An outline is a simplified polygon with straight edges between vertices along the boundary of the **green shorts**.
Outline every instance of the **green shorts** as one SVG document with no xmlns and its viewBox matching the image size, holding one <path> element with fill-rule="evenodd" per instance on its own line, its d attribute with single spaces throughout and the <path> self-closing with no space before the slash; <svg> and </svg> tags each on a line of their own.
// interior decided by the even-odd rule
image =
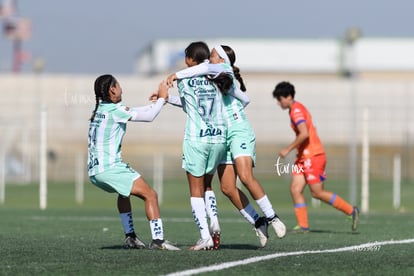
<svg viewBox="0 0 414 276">
<path fill-rule="evenodd" d="M 253 167 L 255 166 L 256 158 L 256 148 L 255 135 L 252 128 L 248 125 L 242 127 L 236 127 L 228 129 L 227 144 L 227 151 L 226 158 L 219 163 L 224 164 L 233 164 L 235 159 L 242 156 L 250 156 L 252 160 Z"/>
<path fill-rule="evenodd" d="M 225 157 L 226 149 L 226 144 L 219 144 L 203 143 L 185 140 L 184 139 L 183 146 L 183 151 L 182 168 L 188 172 L 192 175 L 196 177 L 202 176 L 206 174 L 214 174 L 217 167 L 221 160 Z"/>
<path fill-rule="evenodd" d="M 108 169 L 103 172 L 93 176 L 90 176 L 90 180 L 93 184 L 102 189 L 110 193 L 117 193 L 125 197 L 129 196 L 133 186 L 133 182 L 141 176 L 138 172 L 131 168 L 125 163 L 120 163 L 115 165 L 115 167 Z"/>
</svg>

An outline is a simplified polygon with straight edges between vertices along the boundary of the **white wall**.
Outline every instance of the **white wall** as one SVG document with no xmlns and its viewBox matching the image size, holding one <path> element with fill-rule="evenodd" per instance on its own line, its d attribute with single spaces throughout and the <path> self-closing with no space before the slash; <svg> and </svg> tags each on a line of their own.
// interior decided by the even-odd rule
<svg viewBox="0 0 414 276">
<path fill-rule="evenodd" d="M 42 103 L 46 104 L 48 112 L 48 149 L 58 157 L 54 162 L 50 155 L 49 161 L 49 179 L 74 178 L 77 156 L 82 153 L 86 159 L 88 120 L 95 104 L 93 85 L 96 76 L 88 75 L 45 75 L 41 76 L 29 75 L 1 75 L 2 94 L 0 100 L 0 143 L 8 155 L 7 165 L 19 164 L 30 169 L 24 178 L 35 180 L 38 169 L 40 110 Z M 341 148 L 340 152 L 330 155 L 330 172 L 344 176 L 348 162 L 347 150 L 352 132 L 352 90 L 356 96 L 355 101 L 357 142 L 361 142 L 362 114 L 364 108 L 369 108 L 370 114 L 369 134 L 372 145 L 393 151 L 373 153 L 373 174 L 389 177 L 392 166 L 392 155 L 397 151 L 403 155 L 405 164 L 412 164 L 411 148 L 414 142 L 414 81 L 361 81 L 354 83 L 343 80 L 311 80 L 297 79 L 292 81 L 297 91 L 296 99 L 304 103 L 311 112 L 320 137 L 326 147 Z M 178 108 L 167 105 L 153 123 L 129 123 L 124 143 L 124 154 L 129 162 L 141 162 L 136 166 L 147 175 L 153 172 L 153 156 L 161 152 L 169 161 L 165 164 L 172 165 L 169 173 L 181 175 L 180 162 L 181 146 L 186 115 Z M 246 111 L 257 137 L 258 157 L 261 161 L 255 172 L 272 173 L 274 159 L 278 149 L 292 141 L 294 134 L 291 130 L 287 111 L 282 111 L 272 97 L 273 88 L 280 80 L 263 77 L 257 78 L 244 76 L 251 102 Z M 143 78 L 119 75 L 117 77 L 122 86 L 124 103 L 129 106 L 138 106 L 148 104 L 147 98 L 164 76 L 160 75 L 152 78 Z M 174 88 L 171 93 L 176 94 Z"/>
<path fill-rule="evenodd" d="M 349 138 L 352 107 L 351 93 L 354 88 L 356 96 L 357 126 L 360 133 L 360 124 L 363 108 L 370 108 L 370 133 L 372 143 L 387 144 L 402 143 L 408 134 L 414 135 L 414 82 L 386 81 L 360 81 L 353 84 L 349 81 L 333 80 L 297 80 L 292 82 L 296 88 L 297 94 L 296 99 L 304 103 L 312 113 L 319 132 L 325 143 L 346 143 Z M 48 124 L 50 128 L 49 136 L 50 140 L 75 141 L 83 141 L 86 137 L 89 117 L 95 103 L 93 84 L 96 76 L 48 75 L 43 76 L 25 75 L 19 76 L 1 75 L 2 92 L 0 99 L 0 126 L 5 127 L 17 126 L 35 129 L 38 127 L 38 113 L 42 102 L 46 103 L 49 113 Z M 264 143 L 284 142 L 292 138 L 293 133 L 290 129 L 287 111 L 283 112 L 277 105 L 271 94 L 275 85 L 282 80 L 245 78 L 251 102 L 246 111 L 260 141 Z M 167 136 L 170 141 L 181 141 L 185 115 L 180 109 L 167 105 L 154 123 L 131 123 L 128 130 L 128 136 L 136 136 L 143 141 L 163 141 Z M 125 105 L 136 106 L 148 104 L 147 97 L 153 91 L 164 76 L 158 76 L 151 78 L 142 78 L 121 75 L 117 77 L 123 88 L 123 97 Z M 172 88 L 171 93 L 176 95 L 176 90 Z"/>
</svg>

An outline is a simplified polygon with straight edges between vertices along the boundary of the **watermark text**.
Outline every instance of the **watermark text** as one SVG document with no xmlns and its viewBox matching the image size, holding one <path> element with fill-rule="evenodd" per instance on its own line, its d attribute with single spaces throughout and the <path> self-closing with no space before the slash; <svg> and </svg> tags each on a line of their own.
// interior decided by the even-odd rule
<svg viewBox="0 0 414 276">
<path fill-rule="evenodd" d="M 278 175 L 279 176 L 283 175 L 284 174 L 299 173 L 304 173 L 304 168 L 295 164 L 285 163 L 281 162 L 281 160 L 280 156 L 279 156 L 276 161 L 275 168 Z"/>
</svg>

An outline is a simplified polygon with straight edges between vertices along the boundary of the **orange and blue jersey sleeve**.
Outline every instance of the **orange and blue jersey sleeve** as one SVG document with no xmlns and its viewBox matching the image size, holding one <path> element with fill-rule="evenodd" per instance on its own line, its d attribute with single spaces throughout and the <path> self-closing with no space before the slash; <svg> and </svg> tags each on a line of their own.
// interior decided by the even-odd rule
<svg viewBox="0 0 414 276">
<path fill-rule="evenodd" d="M 300 105 L 296 104 L 294 104 L 290 112 L 290 118 L 292 123 L 292 127 L 294 127 L 296 128 L 299 124 L 304 123 L 306 123 L 306 110 L 302 109 Z"/>
</svg>

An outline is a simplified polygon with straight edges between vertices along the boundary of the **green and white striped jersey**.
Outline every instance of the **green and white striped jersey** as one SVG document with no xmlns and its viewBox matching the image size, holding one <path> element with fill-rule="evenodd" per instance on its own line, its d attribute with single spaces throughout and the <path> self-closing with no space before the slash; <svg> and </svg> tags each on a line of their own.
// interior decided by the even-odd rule
<svg viewBox="0 0 414 276">
<path fill-rule="evenodd" d="M 207 78 L 203 76 L 197 76 L 199 77 L 185 78 L 178 81 L 178 89 L 182 104 L 182 108 L 187 115 L 187 120 L 185 130 L 184 139 L 187 140 L 205 143 L 225 143 L 226 135 L 226 124 L 223 116 L 222 109 L 223 105 L 222 100 L 222 94 L 218 91 L 213 83 Z"/>
<path fill-rule="evenodd" d="M 101 173 L 107 169 L 112 167 L 117 163 L 122 162 L 121 151 L 122 142 L 126 129 L 126 123 L 131 118 L 131 114 L 127 109 L 127 107 L 120 103 L 100 103 L 93 121 L 91 121 L 89 126 L 88 147 L 88 175 L 91 176 Z"/>
</svg>

